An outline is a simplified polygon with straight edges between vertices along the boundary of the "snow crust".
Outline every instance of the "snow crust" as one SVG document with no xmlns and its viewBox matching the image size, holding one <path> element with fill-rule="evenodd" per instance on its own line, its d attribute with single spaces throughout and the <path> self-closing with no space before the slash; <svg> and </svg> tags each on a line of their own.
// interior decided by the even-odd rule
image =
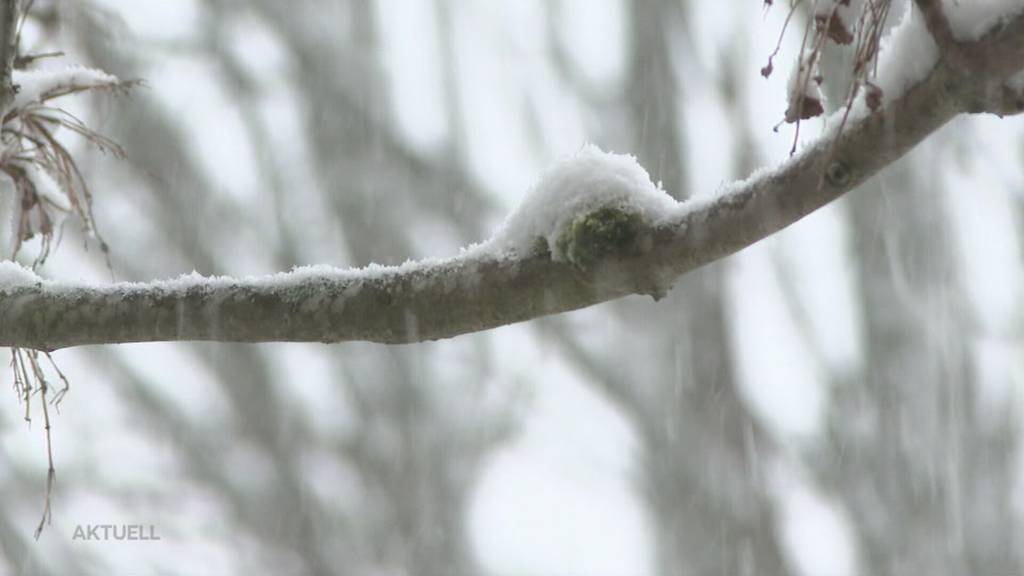
<svg viewBox="0 0 1024 576">
<path fill-rule="evenodd" d="M 882 107 L 902 97 L 907 90 L 924 80 L 937 64 L 939 57 L 939 49 L 927 28 L 922 15 L 917 8 L 907 3 L 899 23 L 882 38 L 878 58 L 877 75 L 870 81 L 882 91 Z M 832 112 L 827 118 L 823 137 L 833 135 L 842 126 L 870 115 L 873 111 L 866 102 L 868 90 L 862 88 L 847 116 L 846 106 L 842 106 Z"/>
<path fill-rule="evenodd" d="M 18 90 L 12 104 L 12 108 L 21 108 L 29 104 L 42 101 L 45 96 L 57 91 L 74 88 L 92 88 L 117 85 L 119 81 L 117 77 L 98 69 L 75 65 L 70 65 L 62 68 L 31 70 L 13 70 L 12 79 Z"/>
<path fill-rule="evenodd" d="M 15 262 L 7 260 L 0 260 L 0 292 L 8 291 L 15 288 L 28 285 L 32 285 L 42 281 L 42 279 L 32 271 Z"/>
<path fill-rule="evenodd" d="M 298 288 L 317 282 L 344 282 L 349 284 L 344 290 L 345 295 L 351 297 L 359 293 L 365 283 L 390 278 L 405 278 L 411 276 L 414 288 L 426 286 L 435 273 L 452 284 L 446 288 L 453 289 L 458 279 L 450 279 L 441 268 L 465 266 L 471 260 L 463 255 L 452 258 L 437 259 L 409 260 L 399 265 L 384 265 L 375 263 L 359 268 L 342 268 L 321 264 L 296 267 L 289 271 L 266 275 L 237 277 L 229 276 L 205 276 L 195 271 L 170 279 L 140 282 L 120 282 L 103 286 L 70 281 L 56 281 L 38 279 L 51 290 L 73 292 L 81 288 L 94 289 L 103 294 L 127 295 L 139 292 L 157 292 L 180 293 L 196 290 L 211 291 L 242 286 L 257 288 L 282 289 Z M 297 294 L 297 298 L 308 298 L 308 293 Z"/>
<path fill-rule="evenodd" d="M 631 155 L 607 153 L 592 145 L 587 145 L 574 155 L 557 163 L 542 176 L 495 234 L 485 242 L 464 249 L 453 258 L 409 261 L 395 267 L 372 263 L 362 268 L 338 268 L 326 265 L 305 266 L 273 275 L 241 278 L 227 277 L 207 277 L 195 272 L 167 280 L 141 283 L 123 282 L 101 287 L 89 286 L 106 294 L 129 294 L 140 290 L 178 292 L 196 289 L 212 290 L 240 285 L 281 288 L 295 287 L 318 281 L 330 282 L 343 281 L 351 283 L 345 292 L 354 297 L 361 289 L 364 282 L 398 277 L 411 278 L 413 289 L 433 284 L 438 277 L 446 282 L 442 289 L 453 290 L 468 277 L 450 274 L 451 269 L 475 265 L 485 260 L 521 257 L 532 253 L 539 238 L 545 238 L 555 260 L 564 257 L 556 252 L 558 235 L 576 218 L 599 208 L 612 207 L 632 211 L 650 226 L 669 220 L 701 204 L 693 201 L 681 204 L 652 182 L 648 174 Z M 50 289 L 73 291 L 86 285 L 74 282 L 57 282 L 44 280 L 13 262 L 4 262 L 0 271 L 0 288 L 40 281 Z"/>
<path fill-rule="evenodd" d="M 956 39 L 962 41 L 973 41 L 979 39 L 994 28 L 1007 22 L 1024 11 L 1024 0 L 943 0 L 943 9 Z"/>
<path fill-rule="evenodd" d="M 939 48 L 928 30 L 920 10 L 912 2 L 907 2 L 899 22 L 882 39 L 878 59 L 877 76 L 871 81 L 882 90 L 883 106 L 903 96 L 907 90 L 925 79 L 934 68 L 939 58 Z M 975 41 L 993 29 L 1024 13 L 1024 0 L 943 0 L 942 8 L 957 40 L 962 41 Z M 862 90 L 845 121 L 861 119 L 872 113 L 865 101 L 866 90 Z M 841 108 L 831 114 L 827 121 L 827 133 L 844 124 L 845 108 Z M 1015 78 L 1010 80 L 1010 88 L 1014 87 L 1014 81 L 1024 82 Z"/>
<path fill-rule="evenodd" d="M 478 248 L 493 255 L 513 253 L 524 257 L 534 251 L 540 238 L 545 240 L 554 260 L 564 260 L 564 255 L 559 253 L 557 240 L 574 219 L 601 207 L 614 207 L 637 213 L 645 223 L 654 224 L 670 216 L 679 203 L 652 181 L 633 155 L 608 153 L 589 143 L 572 156 L 561 160 L 545 172 L 495 234 Z"/>
<path fill-rule="evenodd" d="M 883 38 L 879 60 L 878 76 L 875 82 L 883 90 L 886 101 L 890 101 L 903 95 L 907 89 L 924 79 L 938 61 L 939 49 L 927 28 L 920 10 L 908 2 L 900 22 Z M 1003 24 L 1024 12 L 1024 0 L 943 0 L 942 8 L 957 41 L 975 41 L 997 26 Z"/>
<path fill-rule="evenodd" d="M 885 101 L 889 102 L 902 96 L 909 88 L 925 79 L 938 62 L 939 49 L 927 28 L 922 13 L 908 3 L 901 20 L 882 40 L 878 62 L 878 74 L 875 82 L 883 91 Z"/>
</svg>

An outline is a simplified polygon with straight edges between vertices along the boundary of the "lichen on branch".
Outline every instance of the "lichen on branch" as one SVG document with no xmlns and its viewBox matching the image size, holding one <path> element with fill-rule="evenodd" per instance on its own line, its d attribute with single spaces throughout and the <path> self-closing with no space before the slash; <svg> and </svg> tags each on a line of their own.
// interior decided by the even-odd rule
<svg viewBox="0 0 1024 576">
<path fill-rule="evenodd" d="M 585 269 L 606 258 L 614 256 L 628 256 L 637 253 L 637 240 L 642 224 L 641 215 L 627 207 L 605 206 L 592 211 L 577 215 L 562 232 L 557 241 L 558 252 L 567 260 L 575 265 Z"/>
</svg>

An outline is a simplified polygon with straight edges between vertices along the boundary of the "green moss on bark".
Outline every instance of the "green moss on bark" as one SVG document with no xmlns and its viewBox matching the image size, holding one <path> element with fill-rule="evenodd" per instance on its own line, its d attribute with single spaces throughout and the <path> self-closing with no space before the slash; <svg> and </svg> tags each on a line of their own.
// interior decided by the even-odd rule
<svg viewBox="0 0 1024 576">
<path fill-rule="evenodd" d="M 557 248 L 563 258 L 582 268 L 586 268 L 608 257 L 630 254 L 635 250 L 636 241 L 641 225 L 641 219 L 639 214 L 620 207 L 608 207 L 601 208 L 578 216 L 567 226 L 557 241 Z"/>
</svg>

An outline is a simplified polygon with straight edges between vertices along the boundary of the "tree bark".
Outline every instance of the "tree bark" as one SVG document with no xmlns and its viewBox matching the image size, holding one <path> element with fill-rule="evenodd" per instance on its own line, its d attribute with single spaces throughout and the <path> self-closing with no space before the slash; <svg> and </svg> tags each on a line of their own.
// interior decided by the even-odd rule
<svg viewBox="0 0 1024 576">
<path fill-rule="evenodd" d="M 14 98 L 16 91 L 12 78 L 12 74 L 17 53 L 18 25 L 20 15 L 18 0 L 0 0 L 0 113 L 5 113 Z"/>
</svg>

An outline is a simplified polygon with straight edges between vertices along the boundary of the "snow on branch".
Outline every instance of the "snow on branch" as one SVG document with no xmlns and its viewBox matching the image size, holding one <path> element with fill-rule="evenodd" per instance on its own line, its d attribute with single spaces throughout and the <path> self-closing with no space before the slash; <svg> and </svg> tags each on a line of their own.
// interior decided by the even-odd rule
<svg viewBox="0 0 1024 576">
<path fill-rule="evenodd" d="M 31 70 L 13 70 L 12 78 L 17 90 L 10 107 L 16 109 L 21 109 L 32 104 L 41 104 L 54 98 L 89 89 L 118 87 L 121 83 L 117 77 L 101 70 L 77 65 L 70 65 L 63 68 Z"/>
<path fill-rule="evenodd" d="M 496 254 L 511 252 L 515 255 L 529 255 L 534 252 L 549 253 L 553 260 L 571 262 L 582 265 L 599 257 L 602 247 L 610 249 L 617 239 L 621 244 L 633 240 L 629 226 L 637 228 L 644 222 L 649 228 L 672 214 L 680 204 L 654 183 L 633 156 L 604 153 L 595 145 L 585 145 L 575 156 L 563 160 L 547 171 L 540 180 L 529 192 L 493 237 L 479 247 Z M 579 236 L 598 226 L 606 226 L 606 241 L 584 243 Z"/>
<path fill-rule="evenodd" d="M 1019 18 L 1024 11 L 1024 3 L 1019 0 L 981 0 L 970 2 L 959 0 L 941 0 L 941 11 L 948 22 L 954 36 L 958 41 L 965 42 L 976 41 L 992 30 L 1009 24 L 1015 18 Z"/>
<path fill-rule="evenodd" d="M 494 237 L 451 258 L 348 270 L 314 267 L 262 278 L 206 278 L 195 274 L 169 281 L 99 286 L 52 282 L 11 266 L 0 267 L 0 344 L 48 351 L 76 345 L 151 341 L 202 340 L 246 342 L 291 341 L 409 343 L 450 337 L 580 308 L 631 294 L 663 295 L 681 274 L 735 252 L 783 228 L 844 194 L 901 156 L 955 116 L 968 111 L 1024 112 L 1019 76 L 1024 65 L 1024 14 L 1004 14 L 983 36 L 957 43 L 958 58 L 940 57 L 925 70 L 914 70 L 915 81 L 859 114 L 850 115 L 843 131 L 831 131 L 775 168 L 762 170 L 710 198 L 675 204 L 656 187 L 631 157 L 607 154 L 588 146 L 547 173 Z M 902 62 L 895 54 L 879 60 Z"/>
<path fill-rule="evenodd" d="M 0 115 L 5 139 L 0 159 L 0 186 L 0 258 L 16 256 L 23 242 L 35 236 L 41 236 L 43 240 L 35 264 L 43 264 L 50 250 L 52 241 L 67 215 L 76 214 L 84 224 L 88 233 L 99 241 L 102 249 L 106 252 L 105 244 L 96 231 L 91 208 L 92 196 L 73 156 L 59 136 L 61 130 L 81 136 L 101 150 L 122 156 L 123 152 L 117 144 L 92 130 L 79 119 L 51 103 L 56 98 L 83 91 L 99 89 L 126 90 L 133 85 L 103 71 L 76 65 L 68 65 L 49 69 L 12 70 L 13 96 L 6 99 L 7 106 Z"/>
</svg>

